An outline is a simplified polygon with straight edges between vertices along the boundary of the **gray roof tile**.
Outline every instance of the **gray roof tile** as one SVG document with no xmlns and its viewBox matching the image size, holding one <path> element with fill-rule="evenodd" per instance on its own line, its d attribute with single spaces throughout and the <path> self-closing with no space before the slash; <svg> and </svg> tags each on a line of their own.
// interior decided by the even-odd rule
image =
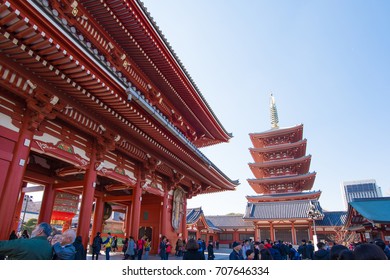
<svg viewBox="0 0 390 280">
<path fill-rule="evenodd" d="M 244 221 L 242 215 L 220 215 L 222 216 L 216 215 L 218 216 L 206 216 L 206 219 L 210 220 L 216 227 L 221 228 L 242 228 L 253 227 L 253 223 L 251 222 Z"/>
<path fill-rule="evenodd" d="M 243 219 L 269 220 L 276 219 L 282 219 L 301 218 L 308 219 L 308 212 L 310 208 L 310 201 L 315 205 L 316 209 L 322 213 L 321 206 L 317 200 L 301 200 L 299 201 L 285 201 L 269 202 L 251 203 L 247 203 L 246 211 Z"/>
<path fill-rule="evenodd" d="M 322 220 L 320 220 L 316 221 L 316 225 L 319 226 L 344 226 L 345 222 L 346 222 L 347 212 L 345 211 L 323 211 L 324 216 Z"/>
</svg>

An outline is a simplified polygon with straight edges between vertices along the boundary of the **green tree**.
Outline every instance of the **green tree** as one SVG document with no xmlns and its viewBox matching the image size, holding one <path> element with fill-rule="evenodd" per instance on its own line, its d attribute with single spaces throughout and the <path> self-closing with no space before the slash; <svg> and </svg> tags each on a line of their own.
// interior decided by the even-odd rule
<svg viewBox="0 0 390 280">
<path fill-rule="evenodd" d="M 37 220 L 36 218 L 32 218 L 30 219 L 22 225 L 22 230 L 26 229 L 28 232 L 30 236 L 32 232 L 35 228 L 37 224 Z"/>
</svg>

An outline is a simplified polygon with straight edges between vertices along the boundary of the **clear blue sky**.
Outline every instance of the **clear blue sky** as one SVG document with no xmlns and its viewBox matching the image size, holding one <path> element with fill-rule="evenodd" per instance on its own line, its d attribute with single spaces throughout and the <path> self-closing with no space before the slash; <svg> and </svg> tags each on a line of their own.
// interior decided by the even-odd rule
<svg viewBox="0 0 390 280">
<path fill-rule="evenodd" d="M 251 146 L 248 133 L 260 132 L 270 129 L 269 98 L 271 92 L 275 95 L 281 128 L 304 123 L 304 138 L 308 138 L 307 153 L 312 155 L 311 171 L 317 171 L 317 176 L 313 189 L 323 191 L 320 200 L 322 207 L 328 210 L 343 210 L 344 206 L 340 185 L 341 181 L 375 179 L 385 195 L 390 195 L 389 133 L 390 105 L 390 1 L 266 1 L 200 0 L 194 1 L 172 0 L 143 0 L 146 6 L 217 116 L 226 129 L 235 136 L 230 142 L 201 150 L 231 179 L 239 179 L 241 183 L 236 191 L 205 195 L 189 200 L 189 207 L 201 206 L 207 215 L 234 212 L 244 212 L 246 202 L 245 195 L 255 194 L 246 180 L 254 177 L 247 164 L 253 161 L 248 150 Z"/>
</svg>

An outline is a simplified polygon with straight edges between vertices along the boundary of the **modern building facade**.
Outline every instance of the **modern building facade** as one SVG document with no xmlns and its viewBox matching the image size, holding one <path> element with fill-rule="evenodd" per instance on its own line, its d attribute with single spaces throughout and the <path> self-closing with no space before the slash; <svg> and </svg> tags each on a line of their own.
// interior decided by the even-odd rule
<svg viewBox="0 0 390 280">
<path fill-rule="evenodd" d="M 348 209 L 348 204 L 356 199 L 367 198 L 375 198 L 382 197 L 382 195 L 381 188 L 377 185 L 375 180 L 371 179 L 372 180 L 367 180 L 347 181 L 342 183 L 342 187 L 345 204 Z"/>
</svg>

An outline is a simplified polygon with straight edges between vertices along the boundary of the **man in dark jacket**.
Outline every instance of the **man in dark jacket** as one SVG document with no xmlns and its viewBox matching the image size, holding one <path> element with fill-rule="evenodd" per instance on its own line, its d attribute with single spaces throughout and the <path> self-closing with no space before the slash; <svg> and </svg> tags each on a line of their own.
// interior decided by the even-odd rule
<svg viewBox="0 0 390 280">
<path fill-rule="evenodd" d="M 50 244 L 47 239 L 49 235 L 50 236 L 52 229 L 50 225 L 46 223 L 42 223 L 38 225 L 33 231 L 30 239 L 17 239 L 6 241 L 0 241 L 0 254 L 7 256 L 9 260 L 48 260 L 52 259 L 52 248 Z"/>
<path fill-rule="evenodd" d="M 97 233 L 93 240 L 92 247 L 92 260 L 94 260 L 94 256 L 96 256 L 96 260 L 98 260 L 98 259 L 100 252 L 103 241 L 100 235 L 102 233 L 98 232 Z"/>
<path fill-rule="evenodd" d="M 382 241 L 384 240 L 378 239 L 377 239 L 374 241 L 375 245 L 379 246 L 384 252 L 388 259 L 389 261 L 390 259 L 390 250 L 388 246 L 386 246 L 386 244 Z"/>
<path fill-rule="evenodd" d="M 242 247 L 241 243 L 235 241 L 232 246 L 233 248 L 233 250 L 229 256 L 229 260 L 242 260 L 244 259 L 241 253 L 241 249 Z"/>
<path fill-rule="evenodd" d="M 215 258 L 214 252 L 213 243 L 212 241 L 209 241 L 209 244 L 207 248 L 208 252 L 208 260 L 214 260 Z"/>
<path fill-rule="evenodd" d="M 307 253 L 307 258 L 312 260 L 313 259 L 314 247 L 311 241 L 308 241 L 308 243 L 306 247 Z"/>
<path fill-rule="evenodd" d="M 298 252 L 301 256 L 302 259 L 308 259 L 307 248 L 306 248 L 307 246 L 306 241 L 307 240 L 303 239 L 301 244 L 298 248 Z"/>
<path fill-rule="evenodd" d="M 73 243 L 73 247 L 74 245 L 76 251 L 74 260 L 86 260 L 86 252 L 82 243 L 82 238 L 81 236 L 77 236 L 75 242 Z"/>
<path fill-rule="evenodd" d="M 318 242 L 317 244 L 318 250 L 314 253 L 313 258 L 315 260 L 328 260 L 330 259 L 329 255 L 329 251 L 325 249 L 325 244 L 322 242 Z"/>
</svg>

